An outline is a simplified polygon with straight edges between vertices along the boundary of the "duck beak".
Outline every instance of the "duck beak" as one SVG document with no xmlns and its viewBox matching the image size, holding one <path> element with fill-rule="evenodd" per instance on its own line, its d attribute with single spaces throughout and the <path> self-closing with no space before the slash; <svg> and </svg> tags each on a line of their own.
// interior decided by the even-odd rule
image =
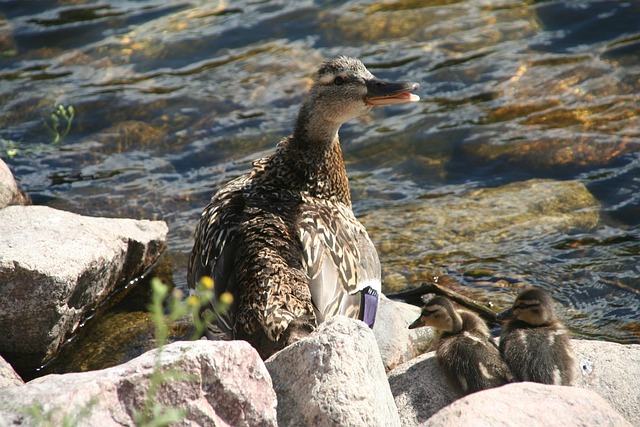
<svg viewBox="0 0 640 427">
<path fill-rule="evenodd" d="M 408 326 L 408 329 L 413 329 L 424 326 L 421 320 L 421 317 L 419 317 L 412 323 Z"/>
<path fill-rule="evenodd" d="M 509 308 L 509 309 L 502 312 L 503 313 L 498 314 L 497 319 L 498 320 L 503 321 L 501 320 L 506 320 L 510 319 L 514 317 L 513 308 Z"/>
<path fill-rule="evenodd" d="M 412 102 L 416 102 L 420 100 L 419 96 L 409 92 L 419 89 L 419 84 L 414 82 L 389 82 L 373 78 L 366 82 L 367 90 L 367 94 L 364 99 L 365 103 L 372 106 L 383 105 L 399 104 Z"/>
</svg>

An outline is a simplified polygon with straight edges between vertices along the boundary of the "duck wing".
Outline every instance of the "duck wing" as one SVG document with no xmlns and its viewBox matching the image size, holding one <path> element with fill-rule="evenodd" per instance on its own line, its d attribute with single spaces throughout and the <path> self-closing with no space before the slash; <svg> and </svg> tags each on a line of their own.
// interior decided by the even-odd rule
<svg viewBox="0 0 640 427">
<path fill-rule="evenodd" d="M 352 318 L 358 318 L 373 327 L 379 294 L 381 290 L 381 269 L 377 252 L 364 227 L 354 216 L 351 208 L 341 203 L 308 197 L 304 200 L 302 212 L 299 222 L 299 233 L 303 251 L 304 264 L 309 278 L 309 288 L 316 317 L 319 324 L 331 316 L 342 314 Z"/>
<path fill-rule="evenodd" d="M 196 293 L 197 285 L 201 278 L 207 276 L 214 280 L 214 298 L 201 308 L 201 313 L 208 310 L 214 313 L 218 325 L 224 333 L 233 336 L 238 303 L 235 268 L 235 262 L 237 246 L 237 233 L 243 214 L 245 203 L 240 189 L 244 186 L 247 177 L 243 176 L 231 182 L 212 197 L 211 201 L 203 211 L 195 231 L 194 245 L 189 259 L 187 283 L 191 293 Z M 224 310 L 217 310 L 216 307 L 221 295 L 226 292 L 231 293 L 234 297 L 232 305 Z"/>
</svg>

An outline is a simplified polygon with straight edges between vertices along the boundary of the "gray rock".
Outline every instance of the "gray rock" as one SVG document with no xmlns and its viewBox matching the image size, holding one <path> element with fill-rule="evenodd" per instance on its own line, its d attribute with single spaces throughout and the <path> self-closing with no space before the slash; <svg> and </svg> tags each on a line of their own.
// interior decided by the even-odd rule
<svg viewBox="0 0 640 427">
<path fill-rule="evenodd" d="M 618 411 L 626 417 L 633 425 L 640 426 L 640 345 L 624 345 L 616 343 L 600 341 L 572 340 L 572 345 L 577 358 L 580 371 L 575 380 L 573 385 L 595 391 L 606 400 Z"/>
<path fill-rule="evenodd" d="M 575 387 L 555 386 L 526 382 L 511 384 L 469 395 L 444 408 L 420 425 L 424 427 L 492 426 L 497 427 L 526 426 L 530 427 L 561 426 L 573 427 L 610 426 L 632 426 L 629 422 L 595 392 Z"/>
<path fill-rule="evenodd" d="M 185 411 L 181 421 L 171 425 L 260 426 L 276 426 L 276 396 L 268 373 L 257 352 L 245 341 L 222 342 L 201 340 L 194 342 L 180 342 L 168 345 L 162 349 L 159 372 L 171 372 L 161 384 L 153 401 L 161 405 L 163 409 L 176 408 Z M 35 422 L 26 415 L 28 408 L 38 407 L 37 413 L 44 421 L 40 425 L 62 425 L 65 420 L 76 426 L 133 426 L 135 413 L 144 407 L 158 351 L 151 351 L 125 364 L 98 371 L 60 375 L 49 375 L 32 381 L 24 385 L 5 389 L 0 394 L 0 419 L 8 425 L 31 425 Z"/>
<path fill-rule="evenodd" d="M 0 158 L 0 209 L 10 205 L 25 205 L 27 202 L 27 198 L 20 190 L 10 170 L 4 161 Z"/>
<path fill-rule="evenodd" d="M 459 396 L 448 384 L 436 361 L 435 352 L 431 351 L 397 367 L 389 373 L 388 379 L 396 404 L 403 427 L 417 426 L 429 418 L 442 408 L 456 400 Z"/>
<path fill-rule="evenodd" d="M 426 327 L 408 330 L 409 325 L 420 315 L 420 308 L 406 303 L 390 300 L 386 296 L 381 295 L 375 324 L 373 330 L 385 368 L 388 372 L 398 365 L 414 358 L 428 350 L 434 338 L 433 329 Z"/>
<path fill-rule="evenodd" d="M 278 398 L 278 425 L 285 426 L 400 426 L 400 422 L 373 333 L 364 323 L 342 316 L 336 316 L 323 323 L 314 333 L 277 353 L 266 361 Z"/>
<path fill-rule="evenodd" d="M 573 386 L 590 390 L 600 395 L 614 408 L 634 425 L 640 425 L 640 399 L 638 391 L 640 387 L 640 376 L 634 374 L 640 371 L 640 345 L 623 345 L 602 341 L 572 340 L 572 344 L 581 368 L 582 374 L 577 374 Z M 441 409 L 459 398 L 448 385 L 441 371 L 436 364 L 434 352 L 429 352 L 396 368 L 389 373 L 389 381 L 403 425 L 408 427 L 420 425 Z"/>
<path fill-rule="evenodd" d="M 12 366 L 8 363 L 0 356 L 0 389 L 13 386 L 25 384 L 18 374 L 14 370 Z"/>
<path fill-rule="evenodd" d="M 114 291 L 150 267 L 166 246 L 167 225 L 161 221 L 96 218 L 83 216 L 42 206 L 11 206 L 0 210 L 0 329 L 3 335 L 0 344 L 0 352 L 18 370 L 35 366 L 53 356 L 67 336 L 74 331 L 87 314 L 101 304 Z"/>
</svg>

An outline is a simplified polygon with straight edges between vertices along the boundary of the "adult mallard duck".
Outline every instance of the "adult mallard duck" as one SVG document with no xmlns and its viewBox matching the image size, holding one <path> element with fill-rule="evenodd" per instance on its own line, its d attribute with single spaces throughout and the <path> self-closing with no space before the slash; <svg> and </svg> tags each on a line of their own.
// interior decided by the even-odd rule
<svg viewBox="0 0 640 427">
<path fill-rule="evenodd" d="M 194 290 L 201 277 L 211 277 L 214 282 L 214 297 L 209 308 L 215 310 L 216 302 L 226 291 L 233 295 L 233 305 L 224 312 L 217 313 L 217 324 L 229 337 L 248 340 L 265 357 L 308 334 L 327 318 L 339 314 L 362 320 L 370 326 L 374 324 L 381 285 L 381 270 L 376 250 L 365 229 L 353 214 L 349 187 L 337 131 L 344 122 L 367 113 L 375 106 L 419 101 L 419 97 L 410 93 L 420 86 L 416 83 L 377 80 L 359 60 L 342 56 L 323 63 L 301 108 L 292 135 L 281 140 L 273 154 L 255 161 L 251 170 L 222 187 L 204 210 L 195 231 L 195 240 L 188 266 L 188 286 Z"/>
<path fill-rule="evenodd" d="M 480 317 L 473 313 L 465 310 L 456 310 L 448 299 L 444 297 L 436 297 L 423 305 L 420 317 L 408 327 L 411 329 L 422 326 L 433 326 L 441 331 L 435 345 L 436 357 L 438 364 L 443 370 L 448 381 L 458 393 L 467 394 L 486 389 L 500 386 L 512 381 L 513 377 L 507 365 L 502 361 L 497 347 L 486 324 Z"/>
<path fill-rule="evenodd" d="M 526 290 L 519 294 L 511 308 L 499 316 L 500 320 L 510 319 L 502 329 L 500 341 L 500 351 L 503 358 L 519 381 L 529 381 L 547 384 L 570 385 L 573 380 L 576 367 L 576 362 L 570 345 L 569 334 L 560 321 L 556 318 L 552 299 L 544 290 L 531 288 Z"/>
</svg>

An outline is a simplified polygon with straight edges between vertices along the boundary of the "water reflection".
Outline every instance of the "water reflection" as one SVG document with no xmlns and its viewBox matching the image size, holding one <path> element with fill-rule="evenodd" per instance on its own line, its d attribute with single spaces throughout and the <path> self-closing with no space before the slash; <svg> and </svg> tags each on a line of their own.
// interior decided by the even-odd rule
<svg viewBox="0 0 640 427">
<path fill-rule="evenodd" d="M 283 2 L 279 1 L 156 1 L 14 1 L 2 2 L 0 25 L 0 152 L 35 202 L 90 215 L 165 219 L 170 225 L 169 243 L 175 284 L 184 287 L 192 232 L 200 211 L 216 188 L 243 172 L 290 130 L 302 96 L 319 62 L 338 53 L 359 57 L 380 78 L 420 81 L 422 102 L 418 108 L 392 107 L 346 125 L 341 132 L 357 215 L 363 217 L 382 255 L 387 289 L 414 284 L 435 274 L 450 274 L 465 284 L 461 291 L 506 306 L 520 287 L 531 284 L 548 288 L 566 308 L 565 321 L 578 334 L 626 342 L 640 342 L 637 319 L 640 311 L 640 160 L 638 156 L 640 113 L 639 1 L 532 1 L 436 0 Z M 503 208 L 516 209 L 519 203 L 504 204 L 504 198 L 480 212 L 470 200 L 492 200 L 488 194 L 524 184 L 528 191 L 520 194 L 526 202 L 540 194 L 529 181 L 541 178 L 579 183 L 588 197 L 557 218 L 590 218 L 572 226 L 510 227 Z M 58 105 L 74 106 L 76 114 L 70 134 L 56 146 L 43 124 Z M 454 219 L 464 216 L 498 219 L 488 231 L 471 227 L 463 234 Z M 552 200 L 569 203 L 553 192 L 537 206 L 543 213 Z M 458 238 L 433 244 L 435 237 L 442 234 Z M 433 221 L 438 210 L 448 222 Z M 510 238 L 493 238 L 500 229 Z"/>
</svg>

